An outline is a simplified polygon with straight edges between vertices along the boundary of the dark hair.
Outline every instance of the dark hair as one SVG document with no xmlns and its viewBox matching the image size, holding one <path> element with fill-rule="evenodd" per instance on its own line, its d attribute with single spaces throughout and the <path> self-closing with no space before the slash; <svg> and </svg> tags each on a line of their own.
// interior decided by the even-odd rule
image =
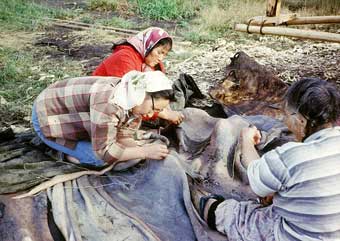
<svg viewBox="0 0 340 241">
<path fill-rule="evenodd" d="M 301 115 L 305 117 L 307 121 L 306 131 L 305 132 L 306 136 L 309 136 L 311 134 L 322 125 L 326 123 L 331 123 L 335 122 L 340 115 L 340 95 L 335 85 L 327 81 L 316 78 L 304 78 L 299 81 L 293 84 L 288 90 L 285 98 L 287 102 L 288 106 L 298 111 Z"/>
<path fill-rule="evenodd" d="M 174 94 L 172 89 L 170 90 L 165 90 L 154 92 L 148 92 L 146 93 L 156 99 L 161 98 L 167 99 L 169 100 L 173 100 L 174 98 Z"/>
<path fill-rule="evenodd" d="M 169 37 L 165 37 L 167 38 L 164 38 L 158 41 L 151 49 L 146 52 L 145 56 L 146 56 L 154 49 L 160 46 L 164 46 L 169 45 L 170 47 L 170 51 L 172 48 L 172 39 Z"/>
</svg>

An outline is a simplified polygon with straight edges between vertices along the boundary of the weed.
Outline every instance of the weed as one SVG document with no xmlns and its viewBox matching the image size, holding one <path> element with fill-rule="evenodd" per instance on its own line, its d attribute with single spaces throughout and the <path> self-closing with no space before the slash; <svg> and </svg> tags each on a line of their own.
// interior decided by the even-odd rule
<svg viewBox="0 0 340 241">
<path fill-rule="evenodd" d="M 138 11 L 142 16 L 157 20 L 170 20 L 187 19 L 191 18 L 196 15 L 198 8 L 199 2 L 198 0 L 194 1 L 176 0 L 136 0 Z"/>
<path fill-rule="evenodd" d="M 0 24 L 5 25 L 7 29 L 20 29 L 31 30 L 39 28 L 45 23 L 44 17 L 61 18 L 66 16 L 70 13 L 65 10 L 49 8 L 38 4 L 23 0 L 0 0 Z"/>
<path fill-rule="evenodd" d="M 203 31 L 202 29 L 198 28 L 194 28 L 194 29 L 184 32 L 183 36 L 185 40 L 192 41 L 190 42 L 196 43 L 200 43 L 213 41 L 217 39 L 219 37 L 221 37 L 221 34 L 217 32 L 209 31 Z"/>
<path fill-rule="evenodd" d="M 112 11 L 116 10 L 116 9 L 118 5 L 119 0 L 88 0 L 87 2 L 89 9 L 94 10 L 108 11 Z"/>
<path fill-rule="evenodd" d="M 133 28 L 134 26 L 134 24 L 130 21 L 120 17 L 115 17 L 115 16 L 108 19 L 101 19 L 97 21 L 98 24 L 102 24 L 103 25 L 116 27 L 123 28 Z"/>
<path fill-rule="evenodd" d="M 88 24 L 93 24 L 95 23 L 95 19 L 91 16 L 87 15 L 84 15 L 80 17 L 79 20 L 81 22 Z"/>
</svg>

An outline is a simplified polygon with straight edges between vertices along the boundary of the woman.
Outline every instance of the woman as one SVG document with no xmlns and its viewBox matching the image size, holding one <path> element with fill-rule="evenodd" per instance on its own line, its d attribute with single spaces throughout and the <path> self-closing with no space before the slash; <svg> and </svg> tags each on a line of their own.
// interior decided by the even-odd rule
<svg viewBox="0 0 340 241">
<path fill-rule="evenodd" d="M 168 106 L 170 97 L 172 93 L 172 83 L 161 71 L 145 72 L 131 71 L 121 79 L 113 77 L 86 77 L 69 79 L 57 82 L 45 89 L 36 99 L 33 107 L 32 116 L 33 127 L 40 138 L 50 147 L 65 154 L 70 161 L 78 161 L 85 164 L 98 165 L 116 163 L 134 159 L 164 159 L 168 153 L 167 145 L 161 144 L 151 144 L 139 146 L 134 137 L 143 117 L 152 115 L 156 111 L 160 111 Z"/>
<path fill-rule="evenodd" d="M 280 241 L 301 240 L 305 241 L 318 240 L 339 240 L 340 234 L 340 183 L 340 127 L 336 126 L 336 121 L 340 114 L 340 97 L 335 85 L 319 79 L 304 79 L 291 85 L 286 96 L 285 111 L 286 115 L 285 122 L 290 130 L 294 133 L 298 142 L 290 142 L 265 154 L 260 158 L 254 146 L 258 143 L 261 137 L 259 131 L 255 128 L 246 128 L 241 131 L 242 156 L 244 160 L 251 189 L 260 197 L 272 197 L 273 204 L 266 207 L 258 203 L 247 201 L 241 202 L 231 199 L 224 200 L 221 196 L 213 195 L 207 196 L 195 194 L 193 198 L 197 208 L 199 207 L 201 217 L 207 222 L 210 227 L 223 233 L 231 240 L 261 240 Z"/>
<path fill-rule="evenodd" d="M 110 76 L 121 77 L 129 71 L 134 70 L 144 72 L 148 70 L 160 70 L 165 73 L 164 66 L 162 62 L 172 47 L 172 39 L 167 32 L 162 29 L 154 27 L 152 27 L 143 31 L 132 37 L 114 44 L 112 54 L 99 65 L 93 73 L 94 76 Z"/>
<path fill-rule="evenodd" d="M 142 71 L 141 72 L 158 70 L 165 72 L 164 64 L 162 62 L 172 47 L 172 39 L 167 32 L 160 28 L 155 27 L 151 27 L 126 40 L 123 40 L 114 44 L 112 54 L 101 63 L 92 74 L 94 76 L 110 76 L 121 77 L 128 72 L 132 70 Z M 160 118 L 168 120 L 178 125 L 183 119 L 183 115 L 177 111 L 173 111 L 169 108 L 166 108 L 163 112 L 159 113 L 157 112 L 150 118 L 144 118 L 145 121 L 150 119 L 154 120 L 159 116 Z"/>
</svg>

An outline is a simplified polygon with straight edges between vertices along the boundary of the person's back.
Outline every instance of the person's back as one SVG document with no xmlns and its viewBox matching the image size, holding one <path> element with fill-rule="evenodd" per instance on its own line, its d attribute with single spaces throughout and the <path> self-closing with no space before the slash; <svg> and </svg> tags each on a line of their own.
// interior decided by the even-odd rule
<svg viewBox="0 0 340 241">
<path fill-rule="evenodd" d="M 101 63 L 95 70 L 92 74 L 94 76 L 111 76 L 122 77 L 126 73 L 132 70 L 143 71 L 143 59 L 141 55 L 135 50 L 133 46 L 127 44 L 125 45 L 120 45 L 115 47 L 112 54 Z"/>
<path fill-rule="evenodd" d="M 340 127 L 334 127 L 319 131 L 310 136 L 302 143 L 292 142 L 284 145 L 266 154 L 264 157 L 266 165 L 263 163 L 260 169 L 261 174 L 260 177 L 263 184 L 274 190 L 279 189 L 273 199 L 273 209 L 281 218 L 276 221 L 276 233 L 277 240 L 327 240 L 329 239 L 334 240 L 340 237 L 340 188 L 336 188 L 340 186 Z"/>
<path fill-rule="evenodd" d="M 64 143 L 68 146 L 74 146 L 74 141 L 90 138 L 91 134 L 90 106 L 94 106 L 103 103 L 108 103 L 112 94 L 114 87 L 120 79 L 113 77 L 80 77 L 57 82 L 51 85 L 40 94 L 35 101 L 35 108 L 42 131 L 47 138 L 54 139 L 59 143 Z M 124 113 L 124 111 L 116 109 L 115 113 Z"/>
<path fill-rule="evenodd" d="M 200 213 L 209 226 L 225 234 L 233 240 L 242 240 L 291 241 L 340 240 L 340 147 L 340 127 L 336 125 L 336 121 L 340 116 L 340 95 L 335 85 L 319 79 L 308 78 L 298 81 L 289 88 L 285 97 L 284 107 L 285 117 L 284 121 L 288 128 L 296 136 L 296 142 L 290 142 L 267 153 L 260 157 L 255 147 L 260 142 L 261 134 L 255 127 L 248 127 L 241 130 L 240 137 L 243 166 L 247 168 L 247 174 L 251 190 L 264 201 L 260 203 L 252 201 L 238 201 L 215 196 L 195 197 L 203 204 L 199 206 Z M 272 198 L 273 203 L 268 202 Z"/>
<path fill-rule="evenodd" d="M 62 157 L 66 155 L 66 159 L 75 162 L 98 166 L 136 159 L 147 158 L 161 160 L 168 154 L 167 146 L 157 143 L 149 145 L 139 146 L 135 138 L 143 116 L 148 115 L 153 115 L 154 111 L 163 109 L 168 106 L 171 95 L 171 81 L 160 71 L 142 73 L 137 71 L 132 71 L 125 75 L 121 79 L 113 77 L 87 77 L 73 78 L 57 82 L 46 88 L 37 98 L 32 109 L 32 125 L 40 139 L 51 148 L 60 152 Z"/>
</svg>

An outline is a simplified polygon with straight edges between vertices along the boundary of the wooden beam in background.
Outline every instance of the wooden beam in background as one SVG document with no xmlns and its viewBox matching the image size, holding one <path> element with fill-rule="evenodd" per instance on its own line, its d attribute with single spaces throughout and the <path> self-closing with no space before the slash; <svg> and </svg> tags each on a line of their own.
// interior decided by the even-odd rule
<svg viewBox="0 0 340 241">
<path fill-rule="evenodd" d="M 249 27 L 245 24 L 235 24 L 234 29 L 234 30 L 244 32 L 255 33 L 259 33 L 272 35 L 276 35 L 292 37 L 307 39 L 323 41 L 335 42 L 340 43 L 340 34 L 323 32 L 311 30 L 306 30 L 289 28 L 275 27 L 262 27 L 258 26 L 254 26 L 250 25 Z"/>
<path fill-rule="evenodd" d="M 247 20 L 247 24 L 251 20 L 250 24 L 253 25 L 262 26 L 260 25 L 268 26 L 285 24 L 286 25 L 294 25 L 315 24 L 329 24 L 340 23 L 340 16 L 321 16 L 301 17 L 297 17 L 296 14 L 291 14 L 287 15 L 281 15 L 277 17 L 273 17 L 257 16 Z"/>
</svg>

